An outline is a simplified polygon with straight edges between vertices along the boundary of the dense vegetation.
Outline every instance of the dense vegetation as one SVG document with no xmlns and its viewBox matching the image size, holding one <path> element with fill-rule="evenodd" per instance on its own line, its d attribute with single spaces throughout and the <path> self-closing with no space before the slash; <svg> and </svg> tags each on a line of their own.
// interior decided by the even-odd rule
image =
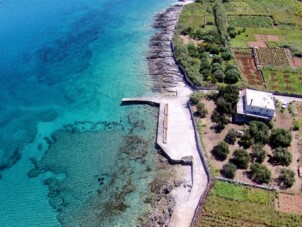
<svg viewBox="0 0 302 227">
<path fill-rule="evenodd" d="M 227 34 L 227 28 L 223 30 L 220 26 L 216 27 L 216 23 L 218 26 L 217 17 L 214 21 L 214 13 L 220 15 L 219 4 L 214 1 L 204 1 L 192 4 L 185 6 L 181 14 L 179 22 L 173 40 L 176 58 L 184 69 L 187 75 L 194 84 L 205 86 L 224 83 L 229 84 L 236 84 L 240 79 L 240 74 L 236 66 L 230 49 L 225 47 Z M 185 44 L 183 38 L 185 36 L 193 41 Z M 201 42 L 196 43 L 192 40 L 199 40 Z M 195 20 L 197 22 L 191 22 Z"/>
</svg>

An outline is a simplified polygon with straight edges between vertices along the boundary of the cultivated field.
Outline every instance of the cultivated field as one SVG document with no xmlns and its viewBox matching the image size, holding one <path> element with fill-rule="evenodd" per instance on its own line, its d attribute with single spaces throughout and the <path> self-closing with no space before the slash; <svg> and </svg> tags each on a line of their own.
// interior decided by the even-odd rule
<svg viewBox="0 0 302 227">
<path fill-rule="evenodd" d="M 277 203 L 279 195 L 275 192 L 263 190 L 262 189 L 250 188 L 219 181 L 216 182 L 207 197 L 204 208 L 200 214 L 197 226 L 203 227 L 210 226 L 216 227 L 235 226 L 302 226 L 302 216 L 288 213 L 280 212 L 275 209 L 275 200 L 277 197 Z"/>
<path fill-rule="evenodd" d="M 257 48 L 256 50 L 258 62 L 259 65 L 266 66 L 289 67 L 290 66 L 290 62 L 289 62 L 287 50 L 282 48 Z"/>
<path fill-rule="evenodd" d="M 298 70 L 286 69 L 283 70 L 279 69 L 268 68 L 264 68 L 263 70 L 265 81 L 266 81 L 268 90 L 273 91 L 285 92 L 287 93 L 302 94 L 302 69 Z"/>
<path fill-rule="evenodd" d="M 278 39 L 269 39 L 265 40 L 267 47 L 274 47 L 289 46 L 293 53 L 302 53 L 302 44 L 301 40 L 302 36 L 302 21 L 301 17 L 302 13 L 302 3 L 298 1 L 278 0 L 265 0 L 261 1 L 255 0 L 230 0 L 229 2 L 223 4 L 228 16 L 229 25 L 236 27 L 239 31 L 242 28 L 246 28 L 244 32 L 242 32 L 230 41 L 231 47 L 248 47 L 250 41 L 257 41 L 254 36 L 255 34 L 266 35 L 274 35 L 278 36 Z"/>
<path fill-rule="evenodd" d="M 264 89 L 262 76 L 261 75 L 260 71 L 257 70 L 253 56 L 252 50 L 250 49 L 233 49 L 233 52 L 238 65 L 243 79 L 248 87 L 259 89 L 261 90 Z"/>
</svg>

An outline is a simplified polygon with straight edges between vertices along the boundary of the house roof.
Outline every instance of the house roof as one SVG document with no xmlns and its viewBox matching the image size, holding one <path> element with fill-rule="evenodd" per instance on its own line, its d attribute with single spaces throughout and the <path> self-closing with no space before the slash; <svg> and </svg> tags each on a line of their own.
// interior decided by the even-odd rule
<svg viewBox="0 0 302 227">
<path fill-rule="evenodd" d="M 275 110 L 275 105 L 273 95 L 272 93 L 263 92 L 254 90 L 246 89 L 245 94 L 246 92 L 246 105 L 248 105 L 261 108 L 271 109 Z"/>
</svg>

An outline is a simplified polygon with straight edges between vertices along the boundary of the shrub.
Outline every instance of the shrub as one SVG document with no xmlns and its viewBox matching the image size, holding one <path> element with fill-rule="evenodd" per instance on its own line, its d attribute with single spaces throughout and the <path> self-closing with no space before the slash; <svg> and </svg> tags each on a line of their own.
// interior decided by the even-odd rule
<svg viewBox="0 0 302 227">
<path fill-rule="evenodd" d="M 234 144 L 236 141 L 237 137 L 237 133 L 235 129 L 234 128 L 230 128 L 232 129 L 229 129 L 227 134 L 225 138 L 225 141 L 230 144 Z"/>
<path fill-rule="evenodd" d="M 253 160 L 259 163 L 262 163 L 264 160 L 266 156 L 266 152 L 263 147 L 263 145 L 258 143 L 253 146 L 251 156 Z"/>
<path fill-rule="evenodd" d="M 296 131 L 299 130 L 300 126 L 299 120 L 298 122 L 295 118 L 292 123 L 292 130 Z"/>
<path fill-rule="evenodd" d="M 272 162 L 277 165 L 287 166 L 291 163 L 292 159 L 292 155 L 288 150 L 287 148 L 279 147 L 277 148 L 276 148 L 272 157 Z"/>
<path fill-rule="evenodd" d="M 278 179 L 279 181 L 279 185 L 284 188 L 289 188 L 293 186 L 295 182 L 295 175 L 294 171 L 293 171 L 289 169 L 283 169 L 282 168 L 281 173 Z"/>
<path fill-rule="evenodd" d="M 267 168 L 266 166 L 256 163 L 252 165 L 251 166 L 251 176 L 252 180 L 259 184 L 268 183 L 271 181 L 271 173 Z"/>
<path fill-rule="evenodd" d="M 224 161 L 227 157 L 227 156 L 229 153 L 229 147 L 227 143 L 223 141 L 221 142 L 220 142 L 213 148 L 212 152 L 216 159 L 222 161 Z"/>
<path fill-rule="evenodd" d="M 190 104 L 195 105 L 199 102 L 200 98 L 199 93 L 197 92 L 195 92 L 191 94 L 190 99 Z"/>
<path fill-rule="evenodd" d="M 221 172 L 222 175 L 227 178 L 232 179 L 234 178 L 236 174 L 237 168 L 234 164 L 230 163 L 226 163 L 228 164 L 223 165 Z"/>
<path fill-rule="evenodd" d="M 204 103 L 200 102 L 196 105 L 196 106 L 198 114 L 200 115 L 200 117 L 204 118 L 208 114 L 208 110 L 206 108 Z"/>
<path fill-rule="evenodd" d="M 238 168 L 242 169 L 246 169 L 248 168 L 248 164 L 250 160 L 249 155 L 247 151 L 241 148 L 242 149 L 236 149 L 233 154 L 232 163 L 234 163 Z"/>
<path fill-rule="evenodd" d="M 290 146 L 292 140 L 292 136 L 290 131 L 287 131 L 283 129 L 277 128 L 278 129 L 273 129 L 270 138 L 270 144 L 273 148 L 280 147 L 286 147 Z"/>
<path fill-rule="evenodd" d="M 269 138 L 269 128 L 265 123 L 257 121 L 252 121 L 251 123 L 250 121 L 249 128 L 250 134 L 254 140 L 255 144 L 256 143 L 266 144 L 268 142 Z"/>
</svg>

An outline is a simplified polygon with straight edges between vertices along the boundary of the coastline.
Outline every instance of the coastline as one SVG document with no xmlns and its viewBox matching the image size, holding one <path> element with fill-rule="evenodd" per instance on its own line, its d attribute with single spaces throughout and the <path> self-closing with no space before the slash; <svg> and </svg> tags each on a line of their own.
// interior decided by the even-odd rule
<svg viewBox="0 0 302 227">
<path fill-rule="evenodd" d="M 172 50 L 172 39 L 174 34 L 174 30 L 179 18 L 183 5 L 184 4 L 178 4 L 168 8 L 163 12 L 156 15 L 154 24 L 154 28 L 158 29 L 158 32 L 151 38 L 147 60 L 148 58 L 149 73 L 152 77 L 153 82 L 153 92 L 157 94 L 164 95 L 180 96 L 185 97 L 189 100 L 189 97 L 192 92 L 192 88 L 187 85 L 177 63 L 175 61 Z M 187 202 L 191 192 L 193 183 L 193 165 L 183 166 L 179 165 L 175 167 L 176 172 L 176 176 L 170 176 L 175 179 L 178 178 L 185 179 L 181 181 L 174 180 L 174 184 L 170 192 L 163 196 L 173 200 L 173 202 L 169 204 L 162 204 L 159 200 L 154 206 L 153 213 L 149 214 L 147 219 L 144 224 L 148 226 L 168 226 L 177 204 L 179 205 Z M 166 216 L 166 209 L 170 210 Z M 160 157 L 162 159 L 166 158 Z"/>
</svg>

